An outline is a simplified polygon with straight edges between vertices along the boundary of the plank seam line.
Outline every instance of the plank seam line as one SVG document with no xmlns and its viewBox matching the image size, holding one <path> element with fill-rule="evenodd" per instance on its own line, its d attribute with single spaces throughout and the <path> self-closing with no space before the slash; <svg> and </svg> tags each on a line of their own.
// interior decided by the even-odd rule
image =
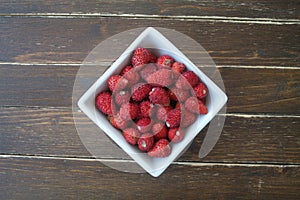
<svg viewBox="0 0 300 200">
<path fill-rule="evenodd" d="M 269 167 L 274 168 L 291 167 L 296 168 L 300 167 L 300 165 L 298 164 L 271 164 L 259 163 L 255 164 L 249 163 L 229 163 L 209 162 L 192 162 L 176 161 L 171 164 L 176 165 L 182 165 L 200 167 L 216 166 L 237 167 Z M 97 161 L 104 162 L 111 162 L 132 163 L 137 163 L 133 160 L 129 160 L 113 159 L 106 159 L 86 158 L 65 157 L 44 156 L 39 156 L 19 155 L 2 155 L 4 154 L 0 155 L 0 158 L 4 159 L 9 158 L 14 158 L 35 159 L 44 159 L 61 160 L 78 161 L 99 162 Z"/>
<path fill-rule="evenodd" d="M 223 114 L 218 114 L 216 115 L 230 117 L 251 118 L 300 118 L 300 115 L 285 115 L 267 114 L 255 114 L 237 113 L 227 113 Z M 0 106 L 0 109 L 16 109 L 20 108 L 40 110 L 58 110 L 73 111 L 72 107 L 50 107 L 32 106 Z M 82 111 L 78 109 L 77 112 L 81 113 Z"/>
<path fill-rule="evenodd" d="M 299 70 L 300 68 L 300 67 L 286 66 L 267 66 L 259 65 L 255 66 L 247 65 L 218 65 L 215 67 L 220 68 L 236 68 L 255 69 L 288 69 Z M 0 60 L 0 65 L 11 65 L 30 66 L 75 66 L 77 67 L 83 65 L 82 63 L 33 63 L 13 62 L 1 62 Z M 97 66 L 100 64 L 83 64 L 86 66 Z M 103 62 L 103 64 L 105 64 L 109 65 L 113 62 Z"/>
<path fill-rule="evenodd" d="M 261 18 L 241 17 L 211 16 L 207 16 L 185 15 L 176 15 L 172 16 L 168 15 L 159 15 L 137 14 L 124 14 L 102 13 L 80 13 L 74 12 L 72 13 L 1 13 L 0 16 L 5 17 L 30 17 L 53 18 L 86 18 L 109 17 L 118 17 L 122 18 L 143 19 L 169 20 L 192 21 L 205 21 L 214 22 L 237 23 L 247 23 L 264 24 L 283 25 L 300 24 L 300 19 L 287 19 L 265 18 Z"/>
</svg>

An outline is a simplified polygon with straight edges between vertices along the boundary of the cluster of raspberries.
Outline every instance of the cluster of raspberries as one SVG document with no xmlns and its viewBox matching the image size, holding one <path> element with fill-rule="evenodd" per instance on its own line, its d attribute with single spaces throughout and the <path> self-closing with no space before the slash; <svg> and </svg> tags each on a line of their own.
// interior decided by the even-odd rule
<svg viewBox="0 0 300 200">
<path fill-rule="evenodd" d="M 208 91 L 206 86 L 193 71 L 189 71 L 183 63 L 177 62 L 169 55 L 163 55 L 158 57 L 145 48 L 137 48 L 133 53 L 131 60 L 131 65 L 126 66 L 119 74 L 112 75 L 107 82 L 108 90 L 100 93 L 96 96 L 95 103 L 98 110 L 105 114 L 112 125 L 121 131 L 126 141 L 132 145 L 136 145 L 142 152 L 146 152 L 150 157 L 167 157 L 171 152 L 170 142 L 178 143 L 184 138 L 186 128 L 194 122 L 198 114 L 207 114 L 208 112 L 205 102 Z"/>
</svg>

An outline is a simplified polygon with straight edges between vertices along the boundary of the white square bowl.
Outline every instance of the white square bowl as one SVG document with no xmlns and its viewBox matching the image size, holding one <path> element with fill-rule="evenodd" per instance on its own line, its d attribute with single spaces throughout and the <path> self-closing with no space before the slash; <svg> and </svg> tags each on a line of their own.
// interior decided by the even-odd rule
<svg viewBox="0 0 300 200">
<path fill-rule="evenodd" d="M 135 40 L 122 54 L 106 71 L 83 95 L 79 100 L 78 103 L 79 108 L 114 141 L 146 171 L 153 176 L 157 177 L 166 170 L 171 163 L 181 155 L 181 154 L 197 135 L 213 118 L 225 104 L 227 100 L 226 94 L 209 78 L 197 67 L 179 50 L 166 38 L 158 31 L 150 26 L 144 30 Z M 164 158 L 155 158 L 149 157 L 146 153 L 142 153 L 135 147 L 127 143 L 120 132 L 110 124 L 105 115 L 104 115 L 97 110 L 95 106 L 95 96 L 101 92 L 108 89 L 106 84 L 107 80 L 111 75 L 120 73 L 121 70 L 130 63 L 130 59 L 133 51 L 139 47 L 152 48 L 157 56 L 168 54 L 173 57 L 176 61 L 184 63 L 188 70 L 194 71 L 207 86 L 209 90 L 206 103 L 209 112 L 205 115 L 199 115 L 194 123 L 187 128 L 185 136 L 183 140 L 176 144 L 171 143 L 172 151 L 168 157 Z"/>
</svg>

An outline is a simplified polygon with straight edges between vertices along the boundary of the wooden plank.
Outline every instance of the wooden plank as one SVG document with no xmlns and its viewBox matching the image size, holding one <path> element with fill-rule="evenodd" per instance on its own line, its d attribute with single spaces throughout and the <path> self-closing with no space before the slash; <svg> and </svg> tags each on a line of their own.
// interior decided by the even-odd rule
<svg viewBox="0 0 300 200">
<path fill-rule="evenodd" d="M 278 117 L 248 117 L 228 116 L 221 136 L 217 144 L 209 155 L 203 159 L 199 159 L 198 154 L 204 137 L 207 131 L 207 127 L 198 135 L 187 151 L 179 160 L 184 161 L 230 162 L 245 162 L 254 163 L 258 162 L 275 163 L 300 163 L 300 157 L 299 153 L 300 147 L 299 135 L 300 123 L 300 118 L 290 117 L 291 118 Z M 81 141 L 75 128 L 71 110 L 53 109 L 8 108 L 1 108 L 0 119 L 0 153 L 2 154 L 51 155 L 78 157 L 89 157 L 90 155 L 85 149 Z M 101 154 L 102 158 L 115 158 L 120 159 L 124 157 L 130 158 L 117 148 L 113 155 L 110 147 L 115 144 L 105 137 L 104 133 L 89 120 L 83 113 L 74 112 L 75 119 L 80 128 L 81 133 L 85 132 L 90 134 L 94 133 L 102 138 L 101 141 L 106 141 L 97 144 L 101 150 Z"/>
<path fill-rule="evenodd" d="M 221 74 L 223 79 L 227 94 L 229 98 L 227 106 L 230 113 L 260 113 L 283 114 L 300 114 L 300 103 L 299 99 L 300 87 L 300 70 L 294 69 L 287 70 L 283 69 L 255 69 L 229 68 L 218 68 Z M 56 106 L 63 107 L 68 107 L 72 105 L 72 92 L 75 79 L 79 66 L 64 66 L 48 65 L 44 66 L 30 65 L 25 66 L 19 65 L 0 65 L 0 105 L 5 106 L 39 106 L 52 107 Z M 100 64 L 96 67 L 94 67 L 95 71 L 85 69 L 80 72 L 87 71 L 82 75 L 87 89 L 103 73 L 106 68 L 106 63 Z M 80 97 L 85 90 L 80 91 L 75 89 L 77 96 Z"/>
<path fill-rule="evenodd" d="M 148 19 L 116 18 L 112 17 L 100 18 L 66 18 L 62 19 L 52 18 L 11 17 L 7 18 L 3 17 L 0 20 L 0 43 L 1 47 L 0 54 L 0 62 L 13 62 L 30 63 L 34 62 L 43 63 L 81 63 L 91 50 L 102 41 L 115 34 L 138 27 L 158 26 L 176 30 L 189 36 L 198 42 L 207 50 L 218 65 L 260 65 L 283 66 L 299 66 L 299 40 L 300 34 L 297 34 L 300 30 L 298 25 L 278 25 L 229 23 L 177 20 L 165 19 L 167 20 Z M 183 50 L 191 47 L 181 47 Z M 115 48 L 120 46 L 117 43 Z"/>
<path fill-rule="evenodd" d="M 0 166 L 0 175 L 1 181 L 0 186 L 2 199 L 43 199 L 47 198 L 52 199 L 62 198 L 73 199 L 107 199 L 134 199 L 138 198 L 149 199 L 156 199 L 158 195 L 162 199 L 199 199 L 199 197 L 206 199 L 295 199 L 299 196 L 299 189 L 300 183 L 299 179 L 300 171 L 300 167 L 282 167 L 278 166 L 268 167 L 252 167 L 242 166 L 238 167 L 216 166 L 199 166 L 171 165 L 164 174 L 158 178 L 154 178 L 147 174 L 132 174 L 117 171 L 104 166 L 102 163 L 94 161 L 78 161 L 47 159 L 19 159 L 1 159 Z"/>
<path fill-rule="evenodd" d="M 166 0 L 160 1 L 157 0 L 153 1 L 118 1 L 90 0 L 86 1 L 82 0 L 78 0 L 74 1 L 70 0 L 63 0 L 58 2 L 54 2 L 49 0 L 25 0 L 21 1 L 15 0 L 1 0 L 1 7 L 0 12 L 5 14 L 10 13 L 75 13 L 108 13 L 120 15 L 125 14 L 142 14 L 151 15 L 174 16 L 178 15 L 197 16 L 213 16 L 242 17 L 265 18 L 299 18 L 300 16 L 297 10 L 299 10 L 299 3 L 295 0 L 287 2 L 283 0 L 260 1 L 256 0 L 251 2 L 243 0 L 225 1 L 227 0 L 207 1 L 198 1 L 180 0 L 170 1 Z"/>
</svg>

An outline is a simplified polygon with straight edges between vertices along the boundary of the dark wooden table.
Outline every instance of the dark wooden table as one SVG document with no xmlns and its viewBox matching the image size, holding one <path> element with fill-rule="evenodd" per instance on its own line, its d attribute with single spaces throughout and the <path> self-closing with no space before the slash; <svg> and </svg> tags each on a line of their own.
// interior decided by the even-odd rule
<svg viewBox="0 0 300 200">
<path fill-rule="evenodd" d="M 42 0 L 0 0 L 0 160 L 0 199 L 180 199 L 300 199 L 300 26 L 300 1 L 271 0 L 265 1 L 226 0 L 206 1 L 144 1 L 62 0 L 58 1 Z M 197 136 L 189 149 L 158 178 L 154 178 L 147 174 L 136 174 L 121 172 L 110 168 L 100 162 L 95 161 L 82 144 L 75 129 L 72 112 L 72 89 L 76 74 L 81 62 L 96 45 L 110 36 L 129 29 L 147 26 L 158 26 L 177 30 L 196 40 L 208 51 L 216 63 L 223 78 L 229 100 L 227 106 L 226 122 L 220 139 L 211 153 L 203 159 L 199 159 L 198 152 L 205 135 L 201 133 Z M 111 161 L 118 162 L 124 161 L 111 157 Z"/>
</svg>

